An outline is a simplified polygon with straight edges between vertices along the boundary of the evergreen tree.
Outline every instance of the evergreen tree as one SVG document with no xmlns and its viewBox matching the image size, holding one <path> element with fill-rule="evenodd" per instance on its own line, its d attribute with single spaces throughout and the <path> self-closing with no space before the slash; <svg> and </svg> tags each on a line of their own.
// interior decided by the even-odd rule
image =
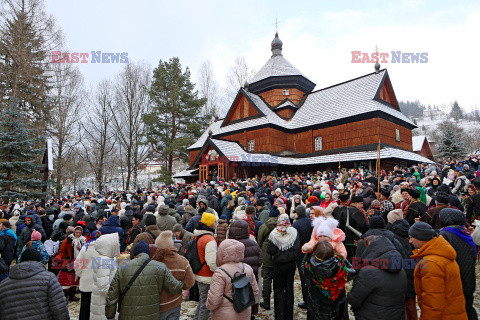
<svg viewBox="0 0 480 320">
<path fill-rule="evenodd" d="M 464 157 L 467 152 L 463 140 L 464 133 L 462 128 L 455 124 L 449 121 L 445 121 L 438 126 L 438 130 L 440 134 L 440 136 L 437 147 L 437 152 L 441 158 L 449 158 L 460 159 Z"/>
<path fill-rule="evenodd" d="M 153 105 L 150 113 L 144 115 L 143 119 L 147 128 L 147 138 L 154 151 L 159 154 L 160 161 L 166 164 L 160 173 L 160 180 L 166 183 L 171 183 L 172 170 L 174 161 L 181 160 L 188 162 L 189 157 L 186 148 L 193 143 L 201 134 L 202 123 L 206 120 L 201 115 L 201 110 L 207 100 L 198 98 L 198 93 L 194 89 L 194 85 L 190 80 L 190 72 L 188 67 L 183 72 L 179 59 L 175 57 L 167 61 L 160 60 L 158 67 L 154 70 L 153 79 L 150 89 L 150 97 Z"/>
<path fill-rule="evenodd" d="M 16 103 L 10 103 L 3 111 L 0 121 L 0 198 L 7 203 L 10 200 L 39 198 L 43 195 L 39 190 L 43 185 L 43 181 L 39 180 L 40 171 L 43 166 L 40 162 L 40 155 L 44 153 L 44 149 L 35 149 L 35 145 L 38 145 L 41 139 L 37 134 L 37 131 L 29 128 L 26 121 L 27 116 Z"/>
<path fill-rule="evenodd" d="M 452 104 L 452 109 L 450 113 L 450 117 L 454 118 L 456 120 L 464 118 L 463 111 L 459 105 L 457 101 L 454 101 L 453 106 Z"/>
</svg>

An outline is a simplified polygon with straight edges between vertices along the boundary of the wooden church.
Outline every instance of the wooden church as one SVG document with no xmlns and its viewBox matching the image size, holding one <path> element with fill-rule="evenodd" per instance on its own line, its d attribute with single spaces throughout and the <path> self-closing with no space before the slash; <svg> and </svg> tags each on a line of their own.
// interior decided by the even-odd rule
<svg viewBox="0 0 480 320">
<path fill-rule="evenodd" d="M 190 155 L 190 168 L 174 176 L 189 181 L 253 177 L 257 174 L 276 172 L 300 172 L 315 171 L 326 168 L 353 167 L 375 168 L 379 144 L 381 168 L 391 168 L 396 164 L 409 165 L 413 163 L 432 161 L 412 151 L 412 131 L 416 125 L 401 113 L 387 70 L 376 64 L 375 72 L 328 87 L 313 91 L 316 85 L 282 56 L 283 43 L 276 33 L 271 45 L 272 56 L 249 83 L 240 88 L 225 118 L 212 123 L 197 141 L 188 148 Z"/>
</svg>

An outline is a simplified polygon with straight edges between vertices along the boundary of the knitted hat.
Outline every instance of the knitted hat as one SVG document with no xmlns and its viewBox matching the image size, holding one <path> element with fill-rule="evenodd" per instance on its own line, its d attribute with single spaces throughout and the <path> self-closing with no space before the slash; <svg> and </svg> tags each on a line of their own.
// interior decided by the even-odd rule
<svg viewBox="0 0 480 320">
<path fill-rule="evenodd" d="M 155 216 L 151 214 L 147 214 L 145 217 L 145 226 L 157 225 L 156 224 L 156 218 Z"/>
<path fill-rule="evenodd" d="M 372 215 L 374 216 L 370 217 L 369 224 L 369 228 L 372 229 L 380 229 L 385 228 L 385 222 L 382 216 L 376 215 Z"/>
<path fill-rule="evenodd" d="M 247 206 L 245 210 L 246 214 L 249 215 L 254 215 L 255 213 L 255 207 L 250 205 L 251 206 Z"/>
<path fill-rule="evenodd" d="M 340 183 L 336 186 L 337 190 L 344 190 L 345 188 L 343 184 L 341 183 Z"/>
<path fill-rule="evenodd" d="M 173 235 L 172 231 L 167 230 L 160 233 L 158 237 L 156 238 L 155 242 L 155 246 L 159 249 L 164 249 L 171 248 L 174 246 L 173 241 Z"/>
<path fill-rule="evenodd" d="M 32 248 L 27 248 L 23 253 L 21 257 L 21 262 L 32 261 L 36 261 L 41 262 L 41 256 L 40 252 Z"/>
<path fill-rule="evenodd" d="M 202 215 L 200 222 L 201 222 L 207 226 L 210 227 L 215 223 L 216 219 L 215 215 L 211 213 L 205 212 Z"/>
<path fill-rule="evenodd" d="M 317 225 L 316 229 L 316 233 L 317 237 L 321 236 L 325 236 L 331 239 L 333 238 L 334 233 L 334 229 L 338 226 L 338 222 L 336 219 L 330 218 L 325 219 L 322 217 L 314 219 L 313 225 Z"/>
<path fill-rule="evenodd" d="M 281 214 L 280 213 L 277 207 L 274 207 L 270 210 L 269 217 L 277 217 Z"/>
<path fill-rule="evenodd" d="M 42 236 L 41 236 L 40 232 L 39 232 L 35 230 L 31 233 L 31 240 L 34 241 L 41 240 Z"/>
<path fill-rule="evenodd" d="M 391 210 L 387 215 L 387 219 L 388 223 L 392 224 L 396 221 L 404 219 L 403 218 L 403 213 L 402 209 Z"/>
<path fill-rule="evenodd" d="M 145 253 L 148 255 L 150 254 L 150 250 L 149 246 L 145 241 L 141 240 L 141 241 L 137 243 L 133 249 L 133 256 L 135 257 L 141 253 Z"/>
<path fill-rule="evenodd" d="M 465 214 L 461 211 L 457 209 L 451 208 L 445 208 L 441 210 L 440 209 L 439 218 L 439 219 L 443 226 L 445 227 L 453 225 L 457 225 L 462 226 L 466 224 Z"/>
<path fill-rule="evenodd" d="M 423 241 L 430 241 L 434 237 L 436 233 L 430 225 L 424 222 L 416 222 L 410 227 L 409 231 L 409 235 L 414 238 Z"/>
<path fill-rule="evenodd" d="M 181 232 L 183 229 L 182 225 L 180 224 L 175 224 L 172 229 L 172 232 Z"/>
<path fill-rule="evenodd" d="M 151 204 L 147 206 L 146 210 L 147 212 L 151 212 L 154 213 L 155 211 L 155 206 L 152 204 Z"/>
<path fill-rule="evenodd" d="M 178 213 L 182 213 L 182 215 L 185 211 L 185 209 L 183 205 L 181 205 L 177 207 L 177 211 Z"/>
<path fill-rule="evenodd" d="M 313 196 L 311 196 L 307 199 L 308 203 L 318 203 L 318 201 L 319 201 L 317 197 Z"/>
<path fill-rule="evenodd" d="M 300 205 L 296 207 L 296 213 L 298 217 L 299 217 L 306 214 L 306 207 L 304 205 Z"/>
</svg>

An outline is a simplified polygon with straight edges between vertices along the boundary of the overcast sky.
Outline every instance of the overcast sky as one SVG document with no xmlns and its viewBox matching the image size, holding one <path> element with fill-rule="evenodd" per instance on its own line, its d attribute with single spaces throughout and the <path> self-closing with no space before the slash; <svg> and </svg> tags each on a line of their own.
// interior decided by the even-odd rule
<svg viewBox="0 0 480 320">
<path fill-rule="evenodd" d="M 413 1 L 349 1 L 221 1 L 205 0 L 199 1 L 115 0 L 46 0 L 47 11 L 55 17 L 65 36 L 67 48 L 73 52 L 127 52 L 130 61 L 144 61 L 154 68 L 159 62 L 178 55 L 183 66 L 189 66 L 192 72 L 192 80 L 196 82 L 198 68 L 204 60 L 211 60 L 219 85 L 225 85 L 228 70 L 237 56 L 244 56 L 252 69 L 259 70 L 271 56 L 270 44 L 275 32 L 275 17 L 279 20 L 279 35 L 283 43 L 283 56 L 315 83 L 318 90 L 374 71 L 373 64 L 352 63 L 352 51 L 373 53 L 377 44 L 380 52 L 388 52 L 390 56 L 382 66 L 388 69 L 396 95 L 399 100 L 419 100 L 425 104 L 450 104 L 455 98 L 464 109 L 471 110 L 477 105 L 480 110 L 480 95 L 478 75 L 480 71 L 480 43 L 478 39 L 480 31 L 480 1 Z M 104 78 L 111 78 L 122 69 L 122 64 L 88 64 L 78 64 L 88 86 L 93 86 Z M 428 53 L 428 63 L 391 63 L 391 50 L 406 53 Z"/>
</svg>

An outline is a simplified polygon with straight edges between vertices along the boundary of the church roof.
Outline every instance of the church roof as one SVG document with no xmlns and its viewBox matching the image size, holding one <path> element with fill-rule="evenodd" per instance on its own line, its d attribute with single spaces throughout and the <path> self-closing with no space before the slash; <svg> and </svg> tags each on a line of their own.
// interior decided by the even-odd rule
<svg viewBox="0 0 480 320">
<path fill-rule="evenodd" d="M 254 83 L 261 80 L 274 76 L 287 76 L 294 75 L 303 76 L 303 74 L 287 60 L 281 55 L 277 55 L 271 57 L 266 63 L 257 73 L 252 79 L 249 83 Z"/>
<path fill-rule="evenodd" d="M 238 132 L 247 129 L 265 126 L 273 126 L 288 131 L 296 131 L 310 127 L 318 128 L 331 126 L 343 121 L 353 122 L 373 114 L 397 121 L 412 128 L 417 127 L 411 120 L 391 105 L 378 99 L 378 93 L 388 74 L 385 68 L 377 73 L 375 72 L 332 86 L 307 94 L 305 101 L 301 104 L 291 120 L 283 119 L 273 111 L 261 97 L 256 94 L 240 89 L 256 106 L 265 116 L 238 122 L 221 126 L 223 119 L 213 123 L 193 145 L 187 149 L 194 149 L 201 148 L 208 137 L 208 131 L 212 129 L 213 137 L 219 137 L 224 134 Z"/>
<path fill-rule="evenodd" d="M 419 151 L 421 151 L 423 144 L 426 138 L 425 134 L 420 136 L 413 136 L 412 139 L 412 148 L 414 152 Z"/>
</svg>

